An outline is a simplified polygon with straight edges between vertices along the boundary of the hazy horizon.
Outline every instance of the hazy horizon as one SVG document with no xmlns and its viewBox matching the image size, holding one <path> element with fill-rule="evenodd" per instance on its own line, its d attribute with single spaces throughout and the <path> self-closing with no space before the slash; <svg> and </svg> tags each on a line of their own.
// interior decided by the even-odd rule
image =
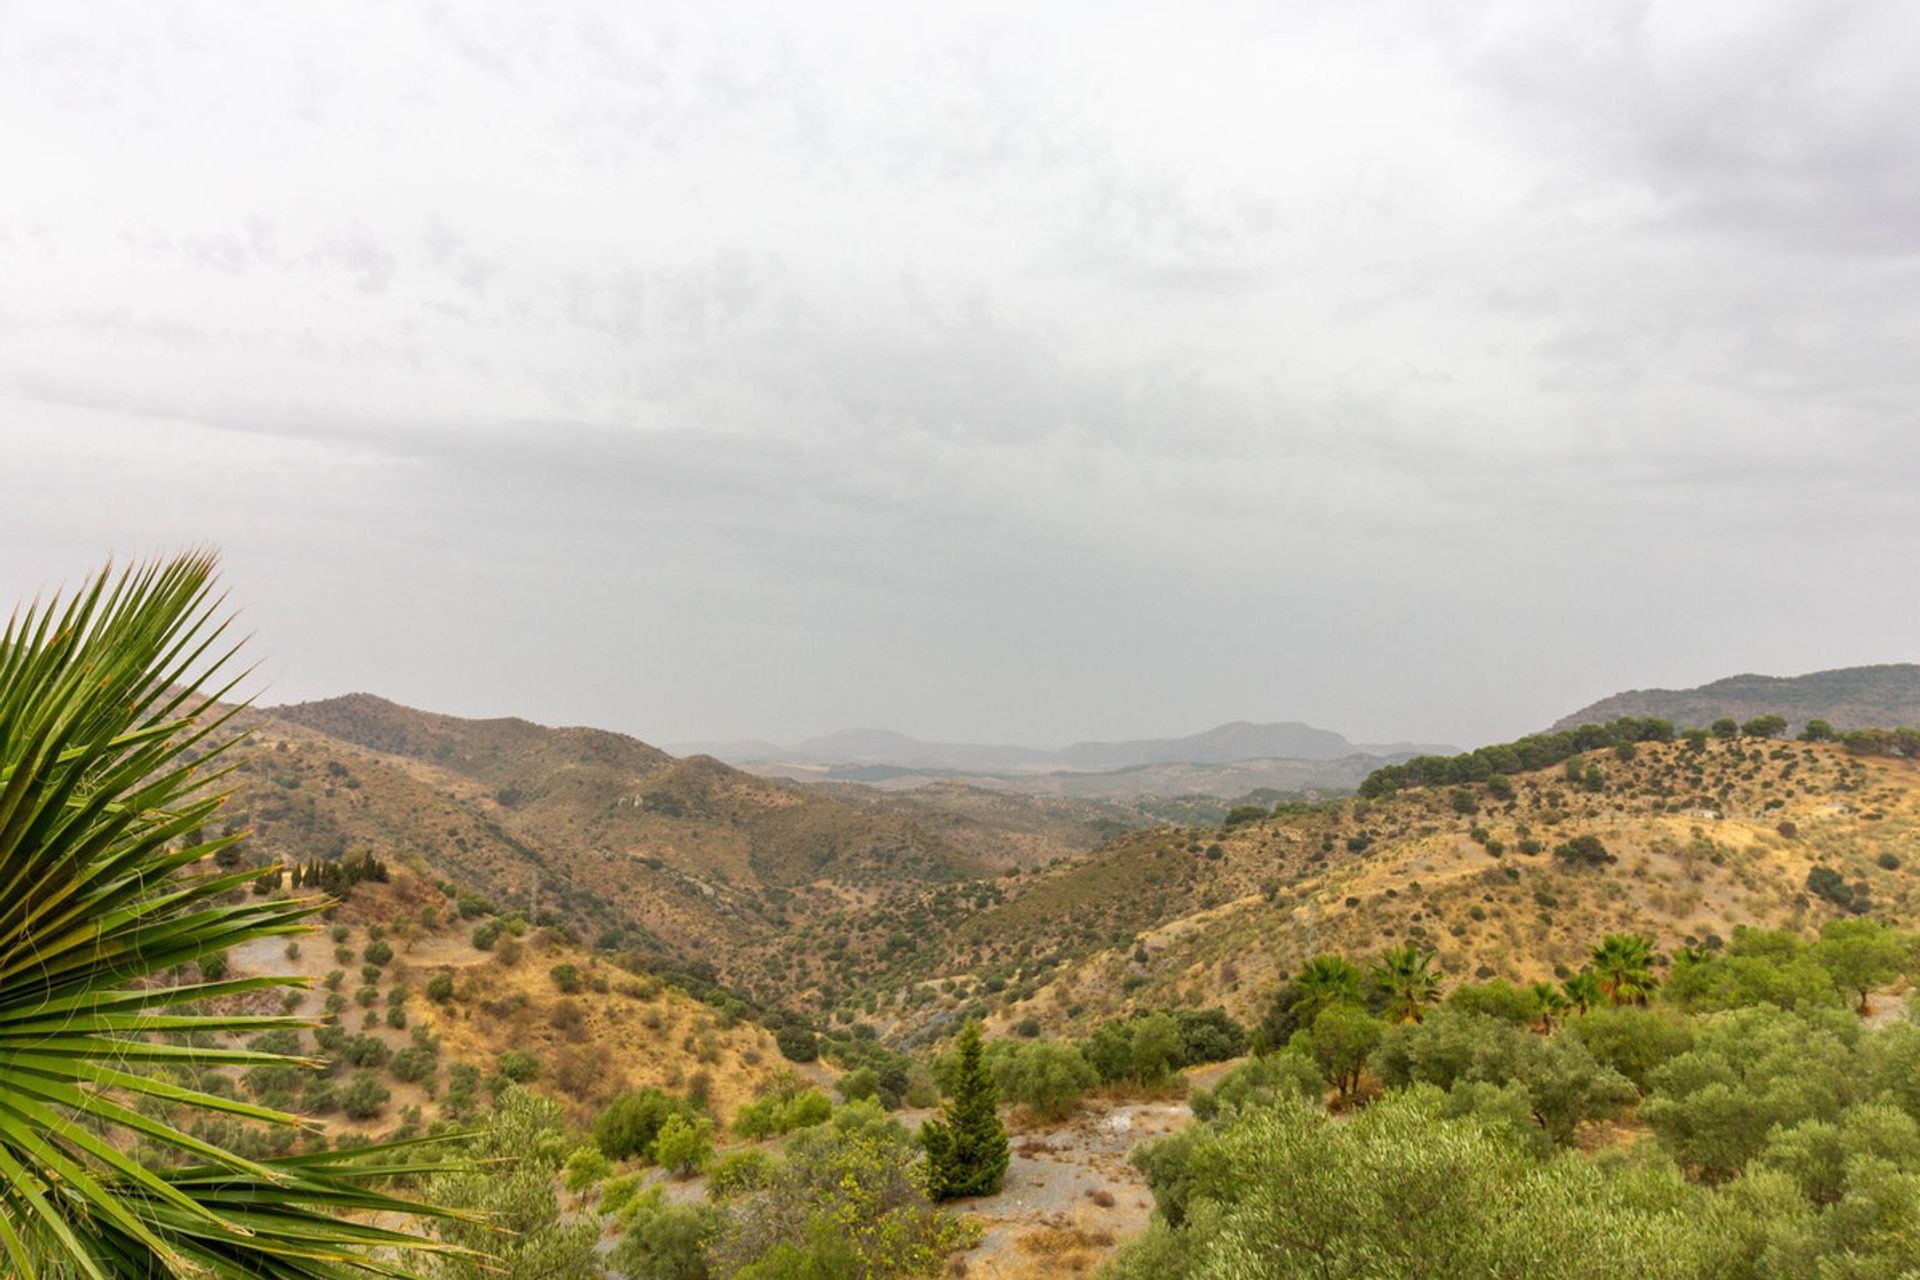
<svg viewBox="0 0 1920 1280">
<path fill-rule="evenodd" d="M 217 543 L 271 703 L 365 691 L 432 711 L 606 726 L 656 743 L 803 738 L 868 725 L 936 741 L 1046 744 L 1189 734 L 1225 722 L 1297 720 L 1364 742 L 1506 740 L 1616 691 L 1916 659 L 1920 384 L 1920 10 L 1892 3 L 1367 5 L 770 6 L 454 6 L 12 5 L 0 17 L 0 334 L 0 590 L 15 600 L 120 558 Z"/>
</svg>

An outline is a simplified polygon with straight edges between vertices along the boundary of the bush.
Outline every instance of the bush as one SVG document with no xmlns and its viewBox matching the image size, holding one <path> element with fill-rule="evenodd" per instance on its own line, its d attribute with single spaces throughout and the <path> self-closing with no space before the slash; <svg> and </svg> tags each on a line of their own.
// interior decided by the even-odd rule
<svg viewBox="0 0 1920 1280">
<path fill-rule="evenodd" d="M 842 1076 L 837 1084 L 838 1091 L 843 1099 L 849 1102 L 878 1098 L 879 1086 L 877 1073 L 870 1067 L 861 1067 Z"/>
<path fill-rule="evenodd" d="M 610 1159 L 618 1161 L 650 1152 L 661 1128 L 668 1116 L 690 1112 L 689 1104 L 649 1087 L 621 1094 L 596 1117 L 592 1126 L 593 1137 L 600 1150 Z"/>
<path fill-rule="evenodd" d="M 515 1049 L 501 1053 L 498 1067 L 499 1073 L 514 1084 L 525 1083 L 535 1079 L 540 1075 L 542 1068 L 541 1060 L 530 1051 Z"/>
<path fill-rule="evenodd" d="M 1212 1119 L 1226 1109 L 1270 1105 L 1277 1099 L 1285 1097 L 1319 1100 L 1326 1091 L 1326 1081 L 1318 1065 L 1304 1054 L 1289 1050 L 1282 1050 L 1255 1058 L 1230 1070 L 1212 1090 L 1196 1090 L 1190 1101 L 1195 1117 L 1203 1121 Z"/>
<path fill-rule="evenodd" d="M 651 1149 L 652 1158 L 660 1167 L 679 1177 L 689 1176 L 703 1169 L 712 1158 L 712 1122 L 705 1118 L 676 1111 L 667 1115 L 660 1126 Z"/>
<path fill-rule="evenodd" d="M 568 1192 L 576 1195 L 601 1182 L 612 1174 L 614 1168 L 606 1156 L 595 1146 L 587 1145 L 577 1148 L 569 1155 L 563 1167 L 564 1173 L 563 1184 Z"/>
<path fill-rule="evenodd" d="M 435 973 L 429 980 L 426 987 L 426 994 L 429 1000 L 443 1004 L 452 998 L 454 990 L 454 979 L 451 973 L 443 970 Z"/>
<path fill-rule="evenodd" d="M 393 1056 L 389 1070 L 397 1080 L 408 1083 L 419 1083 L 430 1078 L 437 1070 L 437 1055 L 429 1050 L 416 1045 L 400 1051 Z"/>
<path fill-rule="evenodd" d="M 789 1062 L 802 1063 L 815 1061 L 818 1057 L 818 1037 L 810 1028 L 798 1025 L 789 1025 L 781 1028 L 775 1035 L 776 1047 Z"/>
<path fill-rule="evenodd" d="M 1099 1077 L 1076 1046 L 1057 1041 L 1039 1040 L 1022 1042 L 1000 1042 L 991 1056 L 992 1079 L 1002 1098 L 1025 1107 L 1045 1119 L 1058 1120 L 1072 1113 L 1085 1093 L 1099 1083 Z"/>
<path fill-rule="evenodd" d="M 373 1072 L 364 1070 L 355 1073 L 339 1092 L 338 1100 L 341 1110 L 350 1120 L 363 1121 L 379 1116 L 392 1094 Z"/>
<path fill-rule="evenodd" d="M 349 1065 L 356 1067 L 376 1068 L 385 1064 L 388 1060 L 390 1052 L 385 1042 L 375 1036 L 363 1035 L 355 1036 L 346 1042 L 339 1056 Z"/>
<path fill-rule="evenodd" d="M 549 972 L 550 977 L 557 989 L 565 994 L 575 994 L 583 988 L 583 982 L 579 969 L 571 963 L 562 963 L 551 968 Z"/>
<path fill-rule="evenodd" d="M 1555 847 L 1554 858 L 1573 866 L 1601 866 L 1617 861 L 1598 837 L 1591 834 L 1585 834 L 1573 838 Z"/>
<path fill-rule="evenodd" d="M 368 963 L 378 966 L 384 966 L 392 960 L 394 954 L 391 945 L 383 940 L 377 940 L 370 943 L 362 952 L 363 959 Z"/>
<path fill-rule="evenodd" d="M 708 1192 L 714 1199 L 725 1199 L 745 1192 L 757 1190 L 766 1185 L 774 1172 L 774 1161 L 765 1152 L 752 1148 L 742 1148 L 719 1155 L 708 1167 Z"/>
<path fill-rule="evenodd" d="M 709 1251 L 724 1226 L 724 1215 L 714 1207 L 701 1204 L 676 1204 L 667 1201 L 661 1189 L 655 1186 L 625 1207 L 622 1234 L 608 1256 L 609 1263 L 621 1274 L 640 1280 L 710 1280 Z M 766 1280 L 776 1280 L 769 1272 Z"/>
<path fill-rule="evenodd" d="M 740 1137 L 757 1138 L 779 1135 L 828 1121 L 833 1111 L 831 1100 L 818 1089 L 799 1086 L 797 1082 L 790 1082 L 737 1109 L 731 1127 Z"/>
</svg>

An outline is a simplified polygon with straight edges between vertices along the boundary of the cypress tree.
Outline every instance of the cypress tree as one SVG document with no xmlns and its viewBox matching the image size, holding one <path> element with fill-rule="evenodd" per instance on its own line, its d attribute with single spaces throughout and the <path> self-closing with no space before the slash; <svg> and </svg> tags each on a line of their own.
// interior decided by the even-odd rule
<svg viewBox="0 0 1920 1280">
<path fill-rule="evenodd" d="M 963 1029 L 958 1042 L 959 1062 L 952 1094 L 943 1111 L 943 1119 L 927 1121 L 920 1132 L 929 1160 L 929 1192 L 936 1201 L 991 1194 L 1000 1189 L 1009 1161 L 1008 1133 L 997 1114 L 997 1090 L 984 1064 L 979 1023 L 970 1021 Z"/>
</svg>

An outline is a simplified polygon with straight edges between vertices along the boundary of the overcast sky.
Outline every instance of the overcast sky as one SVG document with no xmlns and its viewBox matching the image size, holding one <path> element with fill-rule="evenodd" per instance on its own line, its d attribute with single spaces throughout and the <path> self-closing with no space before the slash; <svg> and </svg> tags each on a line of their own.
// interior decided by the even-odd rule
<svg viewBox="0 0 1920 1280">
<path fill-rule="evenodd" d="M 216 542 L 277 702 L 364 689 L 437 710 L 600 724 L 661 741 L 888 726 L 930 737 L 1036 741 L 1189 732 L 1229 718 L 1308 720 L 1359 738 L 1510 738 L 1615 689 L 1920 657 L 1920 7 L 1909 3 L 1599 3 L 878 3 L 0 4 L 0 597 L 72 579 L 102 559 Z"/>
</svg>

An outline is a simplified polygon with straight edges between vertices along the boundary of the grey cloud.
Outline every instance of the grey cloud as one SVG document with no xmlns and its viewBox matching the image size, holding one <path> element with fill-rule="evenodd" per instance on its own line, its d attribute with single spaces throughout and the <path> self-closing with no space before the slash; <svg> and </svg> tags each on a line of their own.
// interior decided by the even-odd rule
<svg viewBox="0 0 1920 1280">
<path fill-rule="evenodd" d="M 458 5 L 418 13 L 367 5 L 234 22 L 204 6 L 127 6 L 110 22 L 24 12 L 0 84 L 0 163 L 21 178 L 0 228 L 0 429 L 13 445 L 0 496 L 0 579 L 38 581 L 100 541 L 125 550 L 219 537 L 292 697 L 366 686 L 429 705 L 611 723 L 658 739 L 807 734 L 865 721 L 943 737 L 1079 738 L 1173 732 L 1232 716 L 1315 718 L 1355 737 L 1469 740 L 1528 730 L 1607 689 L 1899 656 L 1920 618 L 1896 582 L 1920 552 L 1905 512 L 1920 468 L 1910 78 L 1898 72 L 1920 27 L 1899 5 L 1717 9 L 1667 2 L 1604 12 L 1572 2 L 1542 6 L 1121 6 L 883 12 Z"/>
</svg>

